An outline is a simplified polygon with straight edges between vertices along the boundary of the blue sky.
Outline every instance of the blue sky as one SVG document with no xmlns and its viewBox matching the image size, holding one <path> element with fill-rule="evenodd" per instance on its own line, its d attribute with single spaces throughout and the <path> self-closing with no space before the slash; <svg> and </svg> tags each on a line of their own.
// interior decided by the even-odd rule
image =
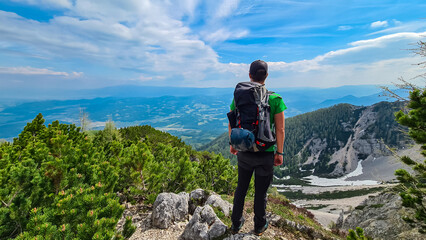
<svg viewBox="0 0 426 240">
<path fill-rule="evenodd" d="M 269 63 L 270 69 L 267 85 L 271 87 L 333 87 L 345 85 L 389 84 L 401 76 L 410 79 L 424 71 L 414 64 L 423 60 L 409 50 L 420 40 L 426 40 L 426 5 L 425 1 L 341 0 L 267 0 L 261 1 L 217 0 L 211 1 L 183 0 L 12 0 L 0 2 L 0 89 L 14 91 L 21 89 L 75 89 L 96 88 L 119 85 L 149 85 L 158 86 L 233 87 L 238 81 L 248 81 L 248 67 L 253 60 L 262 59 Z"/>
</svg>

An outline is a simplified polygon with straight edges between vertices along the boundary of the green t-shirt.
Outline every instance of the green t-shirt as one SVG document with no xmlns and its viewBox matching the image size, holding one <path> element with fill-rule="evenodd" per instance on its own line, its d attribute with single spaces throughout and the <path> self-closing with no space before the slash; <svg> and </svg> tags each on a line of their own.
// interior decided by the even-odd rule
<svg viewBox="0 0 426 240">
<path fill-rule="evenodd" d="M 282 98 L 279 94 L 275 93 L 274 93 L 269 96 L 269 100 L 268 102 L 271 108 L 270 117 L 271 128 L 274 132 L 274 129 L 272 129 L 274 125 L 274 115 L 282 112 L 287 109 L 287 108 Z M 230 109 L 231 111 L 235 110 L 235 103 L 233 98 L 231 105 L 230 104 Z M 274 152 L 276 147 L 275 145 L 266 150 L 266 152 Z"/>
</svg>

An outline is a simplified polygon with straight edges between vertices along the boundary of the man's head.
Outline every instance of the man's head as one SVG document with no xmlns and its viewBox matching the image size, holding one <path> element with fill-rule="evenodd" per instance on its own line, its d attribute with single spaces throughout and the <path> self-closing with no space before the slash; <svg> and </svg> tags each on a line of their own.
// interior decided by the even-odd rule
<svg viewBox="0 0 426 240">
<path fill-rule="evenodd" d="M 268 75 L 268 67 L 267 63 L 261 60 L 255 60 L 257 61 L 253 61 L 250 66 L 249 75 L 250 79 L 255 82 L 264 83 L 264 82 Z"/>
</svg>

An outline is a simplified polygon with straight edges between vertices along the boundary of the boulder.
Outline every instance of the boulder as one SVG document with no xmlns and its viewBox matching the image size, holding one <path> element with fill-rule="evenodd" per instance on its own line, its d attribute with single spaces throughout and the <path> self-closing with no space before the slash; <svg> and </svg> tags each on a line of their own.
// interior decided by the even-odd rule
<svg viewBox="0 0 426 240">
<path fill-rule="evenodd" d="M 188 208 L 189 197 L 188 193 L 182 193 L 177 194 L 173 193 L 162 193 L 158 195 L 156 201 L 154 202 L 152 216 L 152 225 L 155 227 L 165 229 L 169 227 L 176 222 L 183 221 L 187 218 L 189 206 Z"/>
<path fill-rule="evenodd" d="M 216 238 L 221 236 L 225 234 L 227 227 L 216 215 L 214 211 L 211 206 L 207 205 L 200 207 L 200 206 L 196 208 L 192 217 L 181 236 L 181 239 L 188 240 L 200 239 L 201 240 L 208 240 Z"/>
<path fill-rule="evenodd" d="M 223 212 L 225 216 L 229 216 L 231 209 L 232 211 L 233 205 L 226 201 L 222 199 L 219 195 L 214 194 L 210 196 L 209 196 L 205 204 L 214 207 L 218 208 Z"/>
<path fill-rule="evenodd" d="M 200 206 L 204 206 L 204 205 L 206 202 L 209 195 L 205 190 L 201 189 L 195 189 L 197 190 L 193 190 L 189 195 L 189 213 L 192 214 L 193 214 L 196 208 L 196 207 Z"/>
</svg>

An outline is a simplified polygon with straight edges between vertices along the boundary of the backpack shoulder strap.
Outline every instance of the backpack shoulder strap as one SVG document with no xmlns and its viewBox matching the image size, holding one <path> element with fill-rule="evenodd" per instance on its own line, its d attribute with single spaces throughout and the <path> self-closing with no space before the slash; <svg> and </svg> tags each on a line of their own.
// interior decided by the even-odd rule
<svg viewBox="0 0 426 240">
<path fill-rule="evenodd" d="M 272 91 L 268 91 L 268 95 L 271 96 L 269 95 L 273 95 L 277 97 L 282 99 L 282 97 L 274 92 Z"/>
</svg>

